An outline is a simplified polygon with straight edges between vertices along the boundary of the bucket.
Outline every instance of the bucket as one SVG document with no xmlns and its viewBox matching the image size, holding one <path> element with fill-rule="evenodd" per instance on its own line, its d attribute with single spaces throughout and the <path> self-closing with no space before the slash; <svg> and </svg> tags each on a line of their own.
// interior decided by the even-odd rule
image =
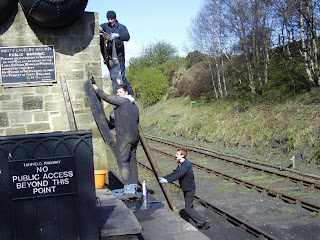
<svg viewBox="0 0 320 240">
<path fill-rule="evenodd" d="M 96 189 L 100 189 L 104 188 L 106 176 L 107 171 L 105 170 L 95 170 L 94 173 L 95 183 L 95 187 Z"/>
</svg>

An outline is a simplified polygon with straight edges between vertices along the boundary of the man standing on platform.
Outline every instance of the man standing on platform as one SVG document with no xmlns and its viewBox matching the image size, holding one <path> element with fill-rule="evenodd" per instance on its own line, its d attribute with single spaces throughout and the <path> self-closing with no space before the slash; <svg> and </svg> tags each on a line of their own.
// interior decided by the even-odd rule
<svg viewBox="0 0 320 240">
<path fill-rule="evenodd" d="M 133 91 L 131 86 L 127 80 L 125 76 L 125 54 L 124 41 L 129 41 L 130 37 L 129 33 L 126 27 L 122 24 L 120 24 L 116 18 L 116 13 L 113 11 L 108 11 L 106 15 L 107 19 L 108 19 L 108 23 L 104 23 L 100 25 L 100 32 L 104 32 L 104 33 L 108 34 L 109 37 L 107 42 L 106 43 L 106 51 L 108 56 L 112 56 L 112 41 L 115 41 L 115 45 L 118 59 L 120 66 L 120 67 L 123 83 L 127 85 L 128 87 L 128 93 L 133 96 Z M 109 69 L 110 71 L 110 64 L 106 63 Z M 113 84 L 115 84 L 114 81 Z"/>
<path fill-rule="evenodd" d="M 139 132 L 138 128 L 139 120 L 139 108 L 135 105 L 133 96 L 128 94 L 128 87 L 124 84 L 120 85 L 117 90 L 117 95 L 109 95 L 97 87 L 97 86 L 93 81 L 93 88 L 98 96 L 105 101 L 115 106 L 114 113 L 114 120 L 116 136 L 117 156 L 117 160 L 118 166 L 123 178 L 124 186 L 124 195 L 119 197 L 123 199 L 137 197 L 136 192 L 138 185 L 138 175 L 136 155 L 136 151 L 139 140 Z"/>
<path fill-rule="evenodd" d="M 178 165 L 176 169 L 171 173 L 158 180 L 161 184 L 165 183 L 172 182 L 178 179 L 181 188 L 184 194 L 185 206 L 185 210 L 190 218 L 194 220 L 198 226 L 202 229 L 208 229 L 210 224 L 210 220 L 206 219 L 197 212 L 195 210 L 193 207 L 193 203 L 196 187 L 194 179 L 194 175 L 191 163 L 187 158 L 186 160 L 187 154 L 187 149 L 183 148 L 179 148 L 176 154 L 176 157 Z"/>
</svg>

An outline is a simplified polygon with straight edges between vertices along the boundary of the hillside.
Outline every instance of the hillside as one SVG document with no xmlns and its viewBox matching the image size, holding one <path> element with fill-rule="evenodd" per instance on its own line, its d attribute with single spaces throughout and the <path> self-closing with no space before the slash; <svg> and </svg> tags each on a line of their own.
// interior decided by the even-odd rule
<svg viewBox="0 0 320 240">
<path fill-rule="evenodd" d="M 289 165 L 291 157 L 295 155 L 296 163 L 296 169 L 312 173 L 319 174 L 320 147 L 320 89 L 316 88 L 310 92 L 300 95 L 296 98 L 289 99 L 285 101 L 268 103 L 264 101 L 258 102 L 239 100 L 213 100 L 207 101 L 203 99 L 192 101 L 187 97 L 171 98 L 164 97 L 161 101 L 154 105 L 147 107 L 140 107 L 141 114 L 140 119 L 141 124 L 146 134 L 191 143 L 195 143 L 218 150 L 241 155 L 265 161 L 285 167 Z"/>
</svg>

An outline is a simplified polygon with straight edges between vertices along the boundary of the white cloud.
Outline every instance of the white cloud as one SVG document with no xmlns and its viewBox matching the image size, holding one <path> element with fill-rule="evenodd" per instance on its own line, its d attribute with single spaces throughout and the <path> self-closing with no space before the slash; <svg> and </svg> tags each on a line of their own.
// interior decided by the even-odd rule
<svg viewBox="0 0 320 240">
<path fill-rule="evenodd" d="M 130 59 L 130 58 L 134 57 L 138 57 L 140 55 L 142 48 L 142 46 L 140 45 L 138 45 L 129 41 L 130 42 L 125 42 L 125 55 L 126 61 L 127 63 Z"/>
</svg>

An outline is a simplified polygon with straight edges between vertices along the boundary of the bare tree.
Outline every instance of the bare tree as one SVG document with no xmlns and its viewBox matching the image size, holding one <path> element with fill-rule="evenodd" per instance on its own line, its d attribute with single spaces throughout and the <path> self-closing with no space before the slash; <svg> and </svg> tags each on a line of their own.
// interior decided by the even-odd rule
<svg viewBox="0 0 320 240">
<path fill-rule="evenodd" d="M 209 58 L 207 60 L 214 89 L 219 93 L 216 97 L 218 98 L 222 98 L 228 93 L 227 88 L 227 82 L 224 71 L 224 61 L 221 55 L 225 55 L 227 58 L 225 59 L 231 60 L 224 48 L 222 40 L 223 39 L 222 35 L 226 32 L 222 29 L 224 29 L 222 4 L 220 0 L 208 0 L 204 5 L 204 6 L 199 13 L 196 20 L 193 26 L 191 26 L 190 35 L 193 40 L 193 44 L 195 48 L 207 54 Z M 213 69 L 212 65 L 216 66 Z M 210 62 L 213 61 L 213 64 Z"/>
<path fill-rule="evenodd" d="M 297 60 L 296 51 L 292 52 L 292 47 L 298 48 L 304 60 L 304 65 L 310 88 L 319 86 L 320 71 L 319 60 L 319 40 L 318 36 L 320 21 L 320 2 L 315 0 L 206 0 L 191 28 L 190 35 L 196 49 L 207 54 L 208 69 L 211 73 L 212 81 L 217 97 L 222 98 L 228 94 L 228 85 L 235 83 L 245 86 L 252 94 L 263 93 L 269 81 L 270 52 L 276 53 L 272 47 L 277 45 L 283 48 L 285 55 L 281 57 L 288 74 L 287 79 L 291 80 L 295 89 L 298 83 L 306 84 L 291 74 L 296 71 L 292 65 Z M 225 64 L 224 60 L 229 61 Z"/>
<path fill-rule="evenodd" d="M 304 58 L 305 68 L 310 86 L 315 87 L 319 86 L 319 82 L 320 72 L 318 56 L 319 54 L 319 39 L 317 35 L 319 31 L 320 17 L 320 5 L 319 1 L 311 0 L 280 0 L 278 1 L 274 1 L 274 4 L 282 25 L 281 37 L 279 37 L 282 45 L 286 44 L 287 52 L 290 53 L 289 44 L 294 42 L 294 46 L 298 46 L 300 53 Z"/>
<path fill-rule="evenodd" d="M 298 4 L 296 7 L 299 13 L 299 23 L 301 31 L 300 30 L 301 36 L 301 51 L 300 51 L 304 58 L 305 62 L 305 66 L 308 77 L 311 84 L 315 86 L 319 86 L 319 73 L 318 50 L 318 39 L 315 27 L 314 16 L 314 11 L 318 11 L 320 10 L 319 6 L 319 2 L 310 0 L 300 0 L 295 2 Z"/>
</svg>

